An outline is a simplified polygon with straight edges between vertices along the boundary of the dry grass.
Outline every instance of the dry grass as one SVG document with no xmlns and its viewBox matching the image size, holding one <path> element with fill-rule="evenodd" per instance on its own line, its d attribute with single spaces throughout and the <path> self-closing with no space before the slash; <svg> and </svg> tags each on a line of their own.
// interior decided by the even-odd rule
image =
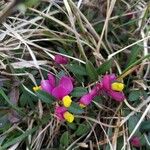
<svg viewBox="0 0 150 150">
<path fill-rule="evenodd" d="M 128 100 L 128 95 L 126 101 L 120 104 L 110 101 L 103 101 L 99 103 L 95 101 L 89 109 L 89 113 L 83 115 L 77 115 L 76 118 L 81 120 L 89 126 L 90 130 L 85 134 L 79 137 L 75 135 L 66 123 L 60 123 L 52 113 L 50 116 L 49 107 L 39 101 L 35 105 L 32 109 L 28 105 L 24 108 L 26 115 L 20 119 L 18 123 L 11 123 L 7 130 L 0 134 L 0 138 L 2 141 L 1 145 L 4 149 L 9 147 L 9 150 L 19 149 L 36 150 L 55 148 L 59 148 L 59 139 L 63 132 L 68 130 L 73 141 L 64 149 L 78 149 L 84 147 L 91 150 L 95 149 L 126 150 L 134 149 L 130 143 L 130 139 L 136 132 L 140 126 L 143 120 L 149 120 L 150 101 L 149 92 L 150 94 L 149 80 L 150 76 L 149 53 L 149 40 L 150 36 L 149 27 L 150 20 L 149 15 L 150 6 L 148 2 L 143 0 L 137 1 L 133 0 L 129 1 L 120 0 L 122 1 L 111 0 L 105 1 L 98 1 L 79 0 L 75 2 L 71 0 L 55 1 L 42 0 L 41 5 L 27 9 L 26 13 L 19 12 L 15 12 L 4 21 L 0 26 L 0 77 L 0 81 L 4 81 L 14 85 L 17 81 L 21 85 L 15 87 L 20 88 L 34 96 L 35 94 L 27 84 L 38 85 L 40 79 L 44 79 L 46 73 L 51 72 L 57 75 L 61 69 L 68 74 L 72 75 L 66 66 L 58 66 L 53 63 L 55 53 L 68 57 L 73 62 L 84 65 L 87 59 L 93 61 L 96 68 L 108 60 L 113 59 L 113 65 L 108 72 L 114 72 L 120 76 L 120 80 L 124 80 L 128 85 L 126 91 L 127 95 L 132 89 L 146 90 L 147 94 L 147 98 L 142 98 L 136 103 Z M 136 45 L 142 47 L 142 51 L 137 55 L 138 59 L 133 62 L 131 66 L 125 67 L 126 60 L 131 53 L 131 48 Z M 132 132 L 128 132 L 130 117 L 140 113 L 141 116 Z M 27 139 L 17 140 L 15 138 L 23 134 L 27 135 Z M 79 85 L 85 87 L 93 84 L 96 82 L 88 83 L 83 82 Z M 5 8 L 4 1 L 0 1 L 0 5 L 2 12 Z M 10 143 L 9 135 L 15 133 L 15 137 L 11 137 L 13 142 Z M 9 89 L 5 88 L 5 93 L 10 93 L 10 85 L 7 85 Z M 144 134 L 147 144 L 150 145 L 148 140 L 149 136 Z M 59 49 L 67 50 L 68 54 L 62 53 Z M 7 110 L 10 114 L 12 108 L 7 106 Z M 18 108 L 19 102 L 19 98 L 17 103 L 15 104 Z M 25 132 L 29 130 L 32 134 L 28 134 Z M 119 147 L 121 137 L 122 146 Z M 126 109 L 129 114 L 124 114 Z M 90 111 L 94 108 L 94 114 Z M 98 76 L 100 80 L 102 75 Z M 137 72 L 135 76 L 133 72 Z M 2 144 L 4 139 L 5 144 Z M 13 79 L 14 83 L 11 82 Z M 126 82 L 131 82 L 131 84 Z"/>
</svg>

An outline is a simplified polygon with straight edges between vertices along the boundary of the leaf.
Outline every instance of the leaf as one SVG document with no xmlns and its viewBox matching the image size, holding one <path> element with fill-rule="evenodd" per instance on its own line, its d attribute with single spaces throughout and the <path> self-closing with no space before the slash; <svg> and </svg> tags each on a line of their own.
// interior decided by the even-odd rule
<svg viewBox="0 0 150 150">
<path fill-rule="evenodd" d="M 139 99 L 141 95 L 141 91 L 139 90 L 133 90 L 135 91 L 131 91 L 129 94 L 128 100 L 129 99 L 131 101 L 135 101 L 139 100 Z"/>
<path fill-rule="evenodd" d="M 138 122 L 141 117 L 141 115 L 139 114 L 135 115 L 134 115 L 129 118 L 128 123 L 128 128 L 129 134 L 131 134 Z M 135 134 L 139 134 L 139 128 L 137 129 Z"/>
<path fill-rule="evenodd" d="M 53 103 L 53 102 L 55 98 L 46 92 L 41 90 L 37 90 L 39 91 L 36 91 L 36 93 L 39 99 L 44 102 L 49 104 Z"/>
<path fill-rule="evenodd" d="M 28 7 L 32 7 L 38 5 L 40 1 L 41 0 L 25 0 L 24 4 Z"/>
<path fill-rule="evenodd" d="M 67 68 L 73 73 L 77 75 L 81 75 L 82 76 L 87 75 L 86 69 L 81 65 L 75 64 L 69 64 L 71 65 L 67 65 Z"/>
<path fill-rule="evenodd" d="M 23 92 L 20 97 L 20 100 L 19 101 L 21 106 L 23 107 L 28 103 L 28 99 L 31 98 L 27 95 L 29 94 L 25 94 L 28 92 Z"/>
<path fill-rule="evenodd" d="M 60 139 L 60 144 L 63 146 L 68 146 L 69 144 L 69 140 L 70 142 L 69 137 L 69 132 L 67 131 L 65 131 L 62 135 Z"/>
<path fill-rule="evenodd" d="M 106 61 L 97 69 L 97 73 L 100 75 L 104 74 L 111 68 L 112 64 L 112 59 Z"/>
<path fill-rule="evenodd" d="M 0 118 L 0 128 L 6 127 L 5 126 L 8 124 L 9 120 L 8 122 L 8 117 L 9 116 L 5 115 L 1 117 Z"/>
<path fill-rule="evenodd" d="M 88 76 L 89 74 L 90 79 L 96 81 L 98 79 L 98 75 L 96 70 L 92 63 L 88 60 L 86 62 L 86 69 Z"/>
<path fill-rule="evenodd" d="M 75 134 L 78 136 L 81 136 L 85 134 L 89 131 L 90 128 L 88 124 L 82 124 L 84 123 L 80 124 L 76 131 L 75 130 Z"/>
<path fill-rule="evenodd" d="M 143 121 L 140 126 L 140 130 L 142 133 L 145 132 L 149 132 L 150 130 L 150 120 L 146 120 L 148 121 Z"/>
<path fill-rule="evenodd" d="M 26 114 L 22 111 L 21 110 L 21 109 L 12 103 L 7 96 L 4 91 L 0 88 L 0 94 L 10 106 L 18 112 L 23 115 L 24 115 Z"/>
<path fill-rule="evenodd" d="M 67 123 L 67 125 L 70 129 L 75 130 L 76 130 L 77 126 L 76 127 L 76 123 L 72 122 L 73 123 Z"/>
<path fill-rule="evenodd" d="M 80 97 L 87 93 L 88 92 L 86 88 L 82 87 L 76 87 L 75 89 L 74 87 L 73 93 L 72 91 L 71 96 L 76 97 Z"/>
<path fill-rule="evenodd" d="M 18 142 L 20 142 L 26 138 L 26 137 L 30 135 L 38 129 L 39 128 L 35 127 L 26 131 L 21 135 L 15 138 L 8 142 L 4 143 L 4 145 L 2 145 L 0 149 L 3 150 L 7 149 L 8 147 Z"/>
<path fill-rule="evenodd" d="M 138 56 L 141 50 L 141 47 L 137 45 L 136 45 L 132 47 L 131 52 L 128 58 L 128 63 L 127 61 L 126 69 L 128 67 L 137 60 L 137 56 Z"/>
<path fill-rule="evenodd" d="M 68 111 L 74 114 L 81 114 L 85 111 L 76 103 L 74 102 L 73 101 L 71 105 L 68 109 Z"/>
</svg>

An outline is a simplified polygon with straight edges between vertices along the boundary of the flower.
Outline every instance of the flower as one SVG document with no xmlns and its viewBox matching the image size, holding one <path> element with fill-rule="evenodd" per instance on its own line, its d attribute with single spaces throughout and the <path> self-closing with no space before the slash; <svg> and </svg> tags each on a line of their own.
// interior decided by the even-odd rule
<svg viewBox="0 0 150 150">
<path fill-rule="evenodd" d="M 74 115 L 67 111 L 67 108 L 66 108 L 62 106 L 57 106 L 55 109 L 55 115 L 56 115 L 58 119 L 63 120 L 65 119 L 67 122 L 72 123 L 74 120 Z"/>
<path fill-rule="evenodd" d="M 58 85 L 56 85 L 56 81 L 55 77 L 51 74 L 48 74 L 48 80 L 42 80 L 41 83 L 41 89 L 47 92 L 53 96 L 58 100 L 61 100 L 63 105 L 64 106 L 57 106 L 55 109 L 55 115 L 56 115 L 58 119 L 62 120 L 66 119 L 65 120 L 70 123 L 73 122 L 74 118 L 74 115 L 67 111 L 67 108 L 70 107 L 71 103 L 72 103 L 72 99 L 71 98 L 68 94 L 70 94 L 72 92 L 73 88 L 72 78 L 71 78 L 67 76 L 62 76 L 60 80 L 59 81 Z"/>
<path fill-rule="evenodd" d="M 55 77 L 51 74 L 48 74 L 48 80 L 42 80 L 41 82 L 41 86 L 42 90 L 46 91 L 47 92 L 53 96 L 58 100 L 62 100 L 64 96 L 66 96 L 71 93 L 73 89 L 73 85 L 71 80 L 70 77 L 66 76 L 62 76 L 60 80 L 59 79 L 59 83 L 60 84 L 56 85 Z"/>
<path fill-rule="evenodd" d="M 60 55 L 55 55 L 55 58 L 54 59 L 56 63 L 61 64 L 66 64 L 70 61 L 69 60 L 67 57 Z"/>
<path fill-rule="evenodd" d="M 70 106 L 72 102 L 72 101 L 71 97 L 67 95 L 68 96 L 64 96 L 62 100 L 63 101 L 63 105 L 66 107 L 70 107 Z"/>
<path fill-rule="evenodd" d="M 63 114 L 65 120 L 69 122 L 70 123 L 72 123 L 74 120 L 74 115 L 67 111 Z"/>
<path fill-rule="evenodd" d="M 80 104 L 79 103 L 80 107 L 82 107 L 83 108 L 90 104 L 95 97 L 96 96 L 97 96 L 99 91 L 101 88 L 99 84 L 97 84 L 90 92 L 82 96 L 79 102 Z"/>
<path fill-rule="evenodd" d="M 64 107 L 62 106 L 57 106 L 55 109 L 55 115 L 56 115 L 58 119 L 63 120 L 64 118 L 63 114 L 68 110 Z"/>
<path fill-rule="evenodd" d="M 108 74 L 110 75 L 105 75 L 102 80 L 101 86 L 103 91 L 107 93 L 107 95 L 108 95 L 114 99 L 115 100 L 120 102 L 124 100 L 125 98 L 124 93 L 122 91 L 124 87 L 124 84 L 117 81 L 117 79 L 115 75 L 113 74 Z"/>
<path fill-rule="evenodd" d="M 130 141 L 131 145 L 133 145 L 135 147 L 140 147 L 141 145 L 140 138 L 136 136 L 135 136 L 131 138 Z"/>
<path fill-rule="evenodd" d="M 34 88 L 33 86 L 33 91 L 35 91 L 35 92 L 39 90 L 41 90 L 41 86 L 35 86 Z"/>
</svg>

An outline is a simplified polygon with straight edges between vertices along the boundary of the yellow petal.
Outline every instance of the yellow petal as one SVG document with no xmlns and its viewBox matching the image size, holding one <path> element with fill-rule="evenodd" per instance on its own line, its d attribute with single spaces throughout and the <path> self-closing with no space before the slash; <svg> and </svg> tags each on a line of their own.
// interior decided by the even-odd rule
<svg viewBox="0 0 150 150">
<path fill-rule="evenodd" d="M 41 86 L 36 86 L 34 87 L 33 88 L 33 89 L 35 92 L 39 90 L 41 90 Z"/>
<path fill-rule="evenodd" d="M 70 123 L 72 123 L 74 120 L 74 115 L 70 113 L 68 111 L 63 114 L 63 115 L 66 121 Z"/>
<path fill-rule="evenodd" d="M 70 107 L 70 106 L 72 102 L 71 97 L 67 95 L 68 96 L 63 97 L 62 102 L 63 100 L 63 105 L 66 107 Z"/>
<path fill-rule="evenodd" d="M 112 89 L 112 90 L 121 92 L 124 88 L 124 84 L 123 83 L 116 82 L 112 83 L 111 87 Z"/>
</svg>

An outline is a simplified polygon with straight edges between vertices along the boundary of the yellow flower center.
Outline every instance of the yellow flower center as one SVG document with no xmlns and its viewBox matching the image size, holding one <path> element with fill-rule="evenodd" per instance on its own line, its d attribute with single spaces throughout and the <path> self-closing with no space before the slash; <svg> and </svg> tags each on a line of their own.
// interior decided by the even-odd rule
<svg viewBox="0 0 150 150">
<path fill-rule="evenodd" d="M 111 87 L 112 89 L 112 90 L 121 92 L 124 88 L 124 84 L 123 83 L 116 82 L 112 83 Z"/>
<path fill-rule="evenodd" d="M 35 86 L 34 88 L 33 86 L 33 91 L 35 91 L 35 92 L 39 90 L 41 90 L 41 86 Z"/>
<path fill-rule="evenodd" d="M 85 108 L 87 106 L 81 103 L 78 105 L 82 108 Z"/>
<path fill-rule="evenodd" d="M 67 95 L 68 96 L 63 97 L 62 102 L 63 100 L 63 105 L 66 107 L 70 107 L 70 106 L 72 102 L 71 97 Z"/>
<path fill-rule="evenodd" d="M 70 113 L 68 111 L 63 114 L 63 115 L 66 121 L 70 123 L 72 123 L 74 120 L 74 115 Z"/>
</svg>

